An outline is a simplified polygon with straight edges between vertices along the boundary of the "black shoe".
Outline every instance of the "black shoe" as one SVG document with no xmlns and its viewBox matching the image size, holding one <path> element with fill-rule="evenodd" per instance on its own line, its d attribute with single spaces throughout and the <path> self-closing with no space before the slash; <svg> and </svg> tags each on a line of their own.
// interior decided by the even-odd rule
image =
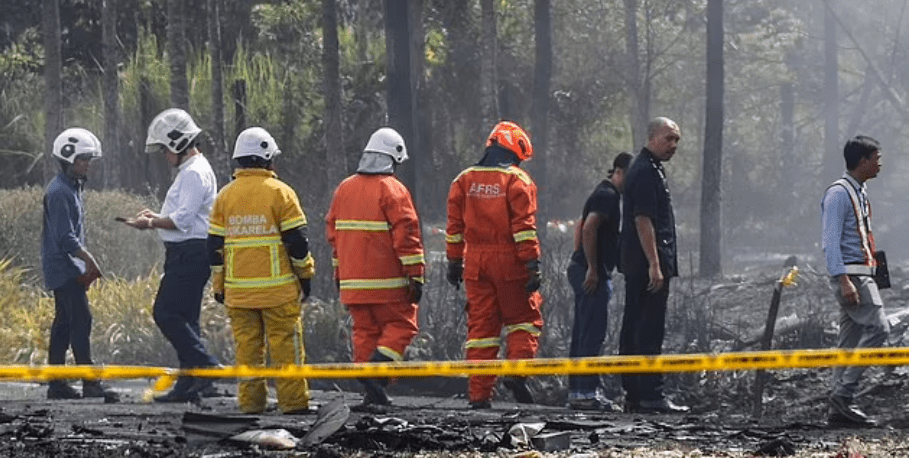
<svg viewBox="0 0 909 458">
<path fill-rule="evenodd" d="M 361 383 L 364 385 L 365 393 L 363 404 L 390 405 L 391 401 L 387 395 L 383 386 L 382 383 L 375 379 L 361 379 Z"/>
<path fill-rule="evenodd" d="M 175 403 L 196 402 L 200 401 L 200 396 L 198 392 L 185 390 L 179 390 L 176 388 L 161 396 L 155 397 L 153 401 L 160 403 Z"/>
<path fill-rule="evenodd" d="M 115 403 L 120 401 L 120 397 L 118 393 L 105 384 L 97 380 L 83 380 L 82 387 L 82 398 L 104 398 L 105 403 Z"/>
<path fill-rule="evenodd" d="M 50 381 L 47 392 L 47 398 L 50 400 L 55 400 L 78 399 L 82 397 L 80 393 L 73 388 L 68 383 L 61 381 Z"/>
<path fill-rule="evenodd" d="M 568 402 L 568 408 L 575 410 L 591 411 L 608 412 L 613 413 L 622 411 L 621 409 L 611 401 L 602 396 L 598 395 L 594 397 L 582 399 L 573 399 Z"/>
<path fill-rule="evenodd" d="M 196 378 L 196 379 L 192 386 L 187 389 L 187 393 L 196 394 L 202 398 L 208 398 L 221 397 L 224 395 L 215 387 L 213 379 L 209 378 Z"/>
<path fill-rule="evenodd" d="M 487 400 L 482 400 L 484 401 L 472 401 L 469 403 L 470 409 L 475 410 L 479 410 L 490 409 L 491 407 L 491 401 Z"/>
<path fill-rule="evenodd" d="M 658 400 L 640 400 L 636 408 L 633 412 L 649 414 L 683 414 L 689 412 L 689 407 L 677 405 L 665 398 L 662 398 Z"/>
<path fill-rule="evenodd" d="M 845 424 L 859 426 L 875 426 L 876 422 L 854 405 L 851 400 L 841 396 L 833 395 L 829 397 L 830 410 L 830 414 L 827 421 L 832 424 Z"/>
<path fill-rule="evenodd" d="M 532 394 L 526 386 L 526 379 L 521 377 L 503 377 L 503 385 L 507 388 L 512 391 L 514 397 L 517 403 L 526 404 L 533 404 L 534 400 Z"/>
</svg>

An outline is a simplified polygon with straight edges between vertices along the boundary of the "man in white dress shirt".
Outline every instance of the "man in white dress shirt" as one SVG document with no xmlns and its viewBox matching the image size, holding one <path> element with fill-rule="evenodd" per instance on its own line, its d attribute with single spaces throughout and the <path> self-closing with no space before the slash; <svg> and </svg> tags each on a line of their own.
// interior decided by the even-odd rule
<svg viewBox="0 0 909 458">
<path fill-rule="evenodd" d="M 146 153 L 163 153 L 169 165 L 178 168 L 178 173 L 168 191 L 160 213 L 145 208 L 135 217 L 126 221 L 128 225 L 140 229 L 156 229 L 166 248 L 164 272 L 154 303 L 153 314 L 156 325 L 175 348 L 181 368 L 200 368 L 218 366 L 218 361 L 206 351 L 200 337 L 200 313 L 203 291 L 210 276 L 210 269 L 206 243 L 208 238 L 209 218 L 217 191 L 216 177 L 209 163 L 196 147 L 196 139 L 201 130 L 186 111 L 178 109 L 168 109 L 158 115 L 150 124 L 146 141 Z M 209 378 L 180 377 L 171 391 L 156 398 L 156 402 L 186 402 L 218 394 Z"/>
</svg>

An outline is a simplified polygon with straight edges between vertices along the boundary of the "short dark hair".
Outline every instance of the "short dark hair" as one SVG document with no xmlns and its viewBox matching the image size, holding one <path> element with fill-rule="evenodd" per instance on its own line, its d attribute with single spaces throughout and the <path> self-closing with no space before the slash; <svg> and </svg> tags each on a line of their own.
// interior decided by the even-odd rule
<svg viewBox="0 0 909 458">
<path fill-rule="evenodd" d="M 844 150 L 844 156 L 847 170 L 854 170 L 858 165 L 862 158 L 870 158 L 873 153 L 880 150 L 880 143 L 876 140 L 868 136 L 862 135 L 858 135 L 847 141 Z"/>
<path fill-rule="evenodd" d="M 234 160 L 240 168 L 268 168 L 271 164 L 271 160 L 267 160 L 263 158 L 256 156 L 241 156 Z"/>
<path fill-rule="evenodd" d="M 620 152 L 615 158 L 613 162 L 613 167 L 608 171 L 608 175 L 610 178 L 618 167 L 624 171 L 627 170 L 633 158 L 631 154 L 627 152 Z"/>
</svg>

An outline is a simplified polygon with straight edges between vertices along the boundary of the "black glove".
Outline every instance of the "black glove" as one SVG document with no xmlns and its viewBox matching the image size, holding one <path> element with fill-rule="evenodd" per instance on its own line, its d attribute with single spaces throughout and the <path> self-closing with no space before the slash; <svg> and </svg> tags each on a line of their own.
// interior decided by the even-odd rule
<svg viewBox="0 0 909 458">
<path fill-rule="evenodd" d="M 309 297 L 311 292 L 311 279 L 299 279 L 303 294 L 303 298 L 305 299 Z"/>
<path fill-rule="evenodd" d="M 529 279 L 525 286 L 525 290 L 529 293 L 536 291 L 540 288 L 543 280 L 539 267 L 539 260 L 533 260 L 526 263 L 526 266 L 528 270 Z"/>
<path fill-rule="evenodd" d="M 423 283 L 412 277 L 409 279 L 408 292 L 408 298 L 411 303 L 419 303 L 422 296 Z"/>
<path fill-rule="evenodd" d="M 222 292 L 220 293 L 215 293 L 214 296 L 214 300 L 219 303 L 222 304 L 224 304 L 224 293 Z"/>
<path fill-rule="evenodd" d="M 449 260 L 447 275 L 447 281 L 453 286 L 458 288 L 462 280 L 463 272 L 463 262 L 461 259 Z"/>
</svg>

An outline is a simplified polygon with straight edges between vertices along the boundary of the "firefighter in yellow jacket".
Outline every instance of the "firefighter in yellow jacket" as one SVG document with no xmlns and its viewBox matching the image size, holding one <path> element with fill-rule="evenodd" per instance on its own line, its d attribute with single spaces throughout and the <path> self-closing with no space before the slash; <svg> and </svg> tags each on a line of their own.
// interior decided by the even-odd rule
<svg viewBox="0 0 909 458">
<path fill-rule="evenodd" d="M 233 154 L 237 167 L 233 180 L 218 193 L 211 216 L 208 245 L 212 268 L 212 287 L 216 299 L 226 305 L 236 345 L 236 364 L 262 368 L 266 361 L 266 346 L 273 366 L 302 365 L 305 356 L 301 320 L 301 303 L 310 294 L 310 282 L 314 272 L 314 262 L 309 252 L 307 234 L 307 222 L 295 191 L 278 179 L 273 169 L 273 159 L 280 151 L 271 135 L 262 128 L 253 127 L 245 130 L 238 136 Z M 278 406 L 284 414 L 308 410 L 309 393 L 306 379 L 281 379 L 276 382 Z M 267 388 L 265 379 L 250 379 L 239 382 L 238 399 L 240 410 L 245 413 L 260 413 L 266 409 Z"/>
<path fill-rule="evenodd" d="M 408 158 L 403 138 L 392 128 L 381 128 L 372 135 L 362 154 L 356 174 L 344 180 L 336 190 L 326 220 L 327 238 L 333 249 L 333 263 L 341 301 L 349 309 L 353 322 L 353 362 L 401 361 L 407 346 L 418 332 L 417 315 L 422 289 L 424 269 L 423 247 L 419 220 L 409 191 L 394 175 L 395 167 Z M 364 404 L 390 404 L 384 389 L 387 379 L 361 379 L 366 392 Z"/>
</svg>

